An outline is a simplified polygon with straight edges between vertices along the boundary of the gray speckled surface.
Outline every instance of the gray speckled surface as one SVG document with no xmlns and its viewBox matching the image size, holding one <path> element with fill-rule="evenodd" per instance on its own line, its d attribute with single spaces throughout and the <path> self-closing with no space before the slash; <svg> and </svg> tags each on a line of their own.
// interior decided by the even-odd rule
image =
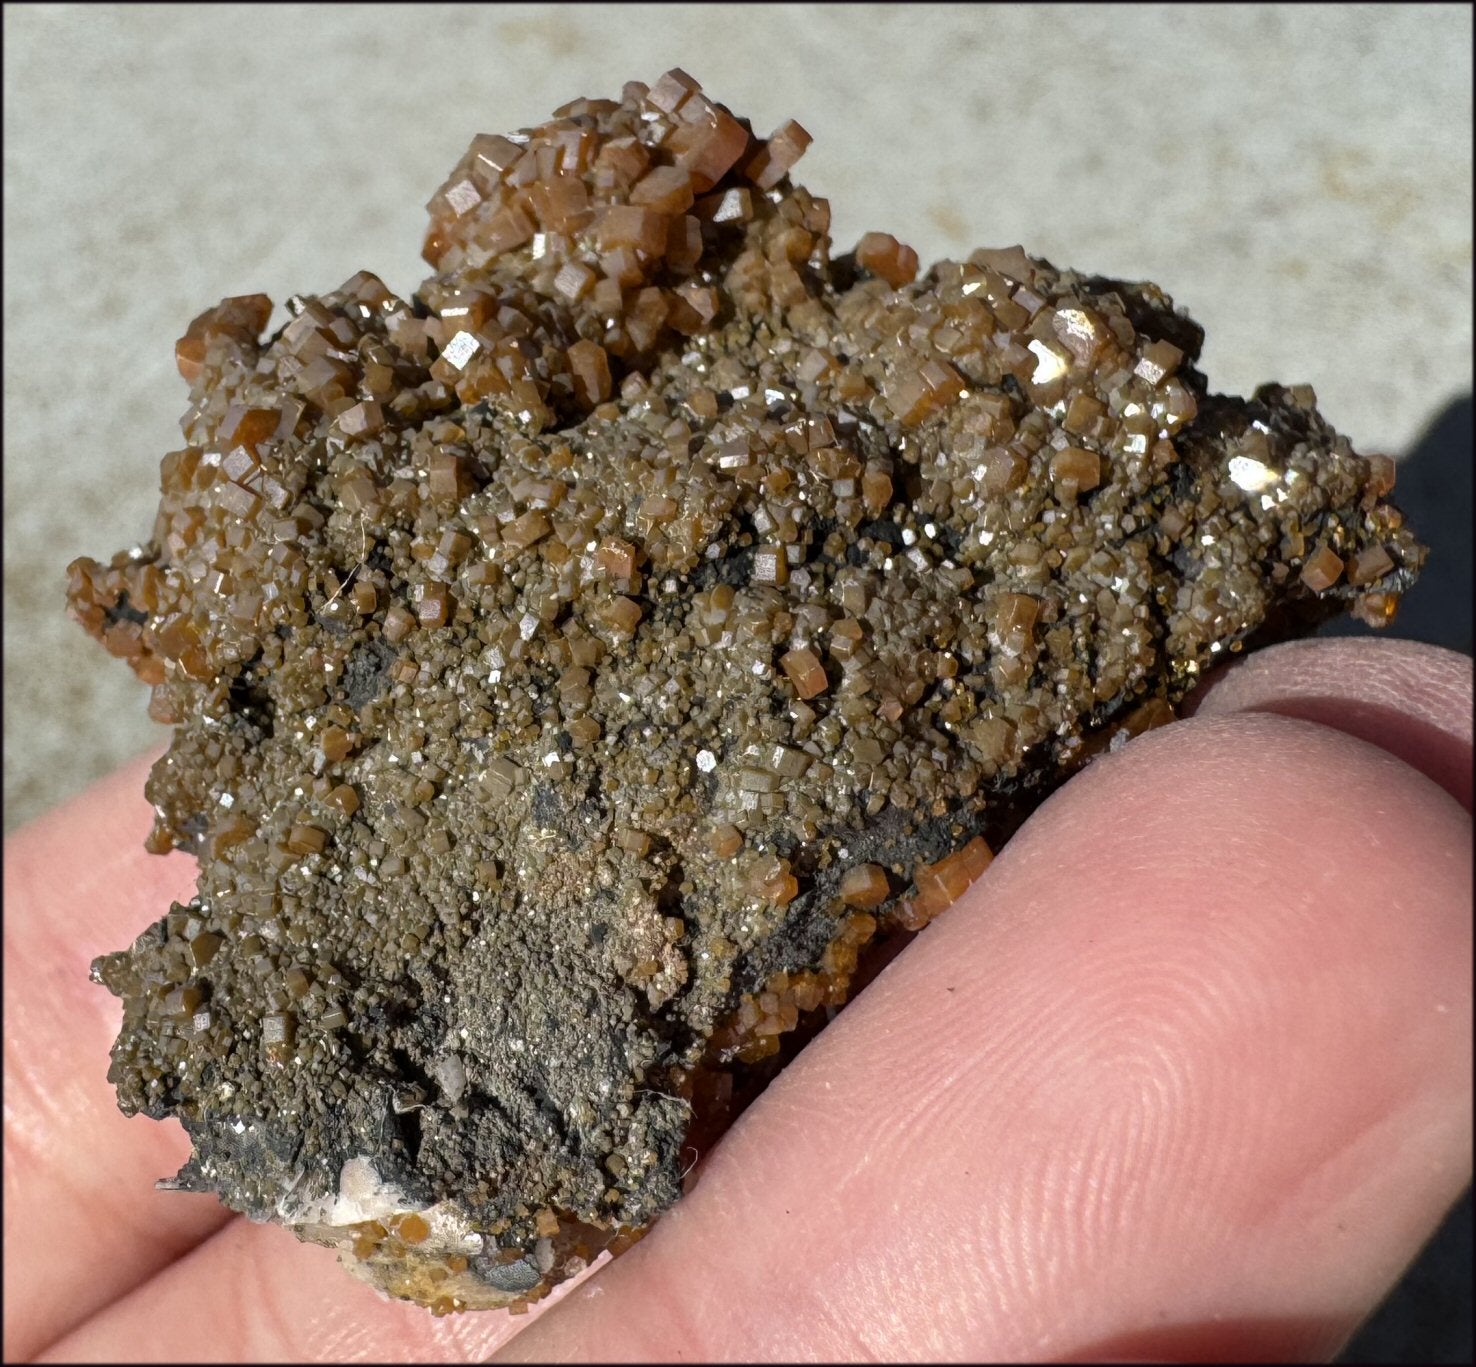
<svg viewBox="0 0 1476 1367">
<path fill-rule="evenodd" d="M 160 457 L 176 444 L 185 388 L 172 368 L 172 344 L 192 315 L 230 293 L 328 290 L 364 266 L 405 292 L 421 278 L 422 206 L 474 133 L 530 124 L 576 94 L 609 94 L 679 63 L 763 132 L 794 115 L 815 135 L 801 178 L 832 200 L 837 243 L 882 227 L 930 258 L 1019 241 L 1060 264 L 1158 281 L 1208 329 L 1205 367 L 1217 388 L 1244 393 L 1265 379 L 1314 382 L 1327 415 L 1363 449 L 1402 453 L 1432 415 L 1469 386 L 1471 362 L 1471 9 L 1462 6 L 1032 7 L 322 7 L 61 5 L 5 8 L 5 719 L 5 822 L 8 830 L 157 739 L 142 686 L 63 618 L 63 566 L 80 552 L 104 557 L 148 534 Z"/>
</svg>

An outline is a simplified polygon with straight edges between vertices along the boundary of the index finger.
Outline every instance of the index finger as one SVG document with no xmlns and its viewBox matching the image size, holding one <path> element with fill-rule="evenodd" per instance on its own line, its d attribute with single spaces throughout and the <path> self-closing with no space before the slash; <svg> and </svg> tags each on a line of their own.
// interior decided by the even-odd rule
<svg viewBox="0 0 1476 1367">
<path fill-rule="evenodd" d="M 185 855 L 150 856 L 142 848 L 153 817 L 142 790 L 152 756 L 145 756 L 9 838 L 5 847 L 4 1114 L 4 1272 L 8 1292 L 3 1344 L 7 1361 L 28 1357 L 180 1255 L 231 1218 L 212 1196 L 155 1192 L 154 1179 L 174 1173 L 191 1149 L 180 1125 L 122 1116 L 106 1076 L 108 1051 L 118 1031 L 120 1006 L 88 978 L 91 958 L 127 943 L 192 890 L 195 864 Z"/>
</svg>

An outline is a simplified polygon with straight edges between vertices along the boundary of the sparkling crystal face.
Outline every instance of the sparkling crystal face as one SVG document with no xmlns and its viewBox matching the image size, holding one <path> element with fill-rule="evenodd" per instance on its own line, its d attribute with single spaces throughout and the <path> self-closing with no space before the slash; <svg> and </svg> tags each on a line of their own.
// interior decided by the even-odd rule
<svg viewBox="0 0 1476 1367">
<path fill-rule="evenodd" d="M 869 945 L 919 929 L 958 898 L 1051 785 L 1106 746 L 1161 722 L 1216 658 L 1351 605 L 1384 622 L 1423 554 L 1388 503 L 1392 464 L 1359 456 L 1317 416 L 1310 391 L 1268 386 L 1248 401 L 1211 396 L 1194 365 L 1202 335 L 1157 288 L 1064 271 L 1011 246 L 919 271 L 915 252 L 882 232 L 832 258 L 828 206 L 789 179 L 810 137 L 792 122 L 765 139 L 675 71 L 616 100 L 576 100 L 533 130 L 477 138 L 430 203 L 429 278 L 408 302 L 364 272 L 326 295 L 291 299 L 292 322 L 262 341 L 271 303 L 259 294 L 227 300 L 194 320 L 176 350 L 190 393 L 182 448 L 165 456 L 152 539 L 109 563 L 74 562 L 69 601 L 85 626 L 153 687 L 152 715 L 176 732 L 148 787 L 159 818 L 150 844 L 199 856 L 199 893 L 94 971 L 126 1004 L 110 1075 L 125 1110 L 181 1117 L 196 1149 L 175 1183 L 337 1247 L 360 1276 L 440 1311 L 527 1301 L 608 1247 L 622 1248 L 677 1199 L 692 1162 L 792 1045 L 849 995 Z"/>
</svg>

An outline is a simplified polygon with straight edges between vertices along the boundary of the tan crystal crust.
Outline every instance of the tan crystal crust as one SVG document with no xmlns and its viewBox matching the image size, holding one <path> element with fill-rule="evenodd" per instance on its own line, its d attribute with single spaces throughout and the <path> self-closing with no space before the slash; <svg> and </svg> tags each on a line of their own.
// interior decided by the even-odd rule
<svg viewBox="0 0 1476 1367">
<path fill-rule="evenodd" d="M 1351 605 L 1368 621 L 1386 622 L 1424 554 L 1388 503 L 1392 463 L 1359 456 L 1317 416 L 1310 389 L 1266 386 L 1250 402 L 1210 395 L 1194 365 L 1202 334 L 1157 288 L 1064 272 L 1014 246 L 919 270 L 915 252 L 882 232 L 831 260 L 828 205 L 788 179 L 810 136 L 790 122 L 765 141 L 677 70 L 508 137 L 480 135 L 430 203 L 429 278 L 410 302 L 362 272 L 328 295 L 290 299 L 291 322 L 263 343 L 269 300 L 233 298 L 195 319 L 175 351 L 192 396 L 149 543 L 112 560 L 74 562 L 68 600 L 85 627 L 154 687 L 150 714 L 177 729 L 147 788 L 159 818 L 149 846 L 199 855 L 199 893 L 94 970 L 126 1006 L 110 1072 L 124 1111 L 181 1117 L 196 1151 L 175 1182 L 339 1248 L 360 1276 L 437 1310 L 527 1303 L 607 1247 L 624 1247 L 677 1198 L 697 1154 L 796 1041 L 848 998 L 868 944 L 918 928 L 958 897 L 1051 784 L 1117 737 L 1155 726 L 1218 658 Z"/>
</svg>

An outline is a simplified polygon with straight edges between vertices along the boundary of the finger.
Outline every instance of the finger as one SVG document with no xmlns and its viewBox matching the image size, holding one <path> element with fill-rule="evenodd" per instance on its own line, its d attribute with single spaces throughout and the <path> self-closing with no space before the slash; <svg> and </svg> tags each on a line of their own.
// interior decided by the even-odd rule
<svg viewBox="0 0 1476 1367">
<path fill-rule="evenodd" d="M 228 1216 L 212 1198 L 155 1192 L 154 1179 L 174 1172 L 190 1152 L 179 1125 L 122 1117 L 106 1077 L 109 1050 L 119 1028 L 120 1006 L 108 993 L 88 980 L 92 957 L 124 946 L 193 888 L 194 862 L 181 855 L 151 857 L 141 848 L 153 815 L 142 793 L 148 758 L 134 763 L 9 839 L 5 847 L 4 1108 L 4 1265 L 7 1296 L 3 1347 L 7 1361 L 27 1357 L 220 1226 Z"/>
<path fill-rule="evenodd" d="M 1412 767 L 1341 732 L 1277 716 L 1241 715 L 1193 720 L 1141 738 L 1083 772 L 1030 821 L 961 904 L 930 929 L 772 1085 L 715 1152 L 703 1182 L 648 1238 L 503 1350 L 512 1359 L 1038 1358 L 1097 1355 L 1228 1360 L 1329 1355 L 1380 1297 L 1470 1179 L 1470 818 Z"/>
<path fill-rule="evenodd" d="M 1472 804 L 1472 658 L 1438 647 L 1403 640 L 1333 639 L 1292 642 L 1269 649 L 1240 662 L 1195 697 L 1194 714 L 1208 716 L 1249 711 L 1265 711 L 1330 725 L 1395 754 L 1440 784 L 1469 810 Z"/>
<path fill-rule="evenodd" d="M 497 1311 L 435 1318 L 422 1307 L 389 1299 L 346 1274 L 328 1249 L 300 1243 L 282 1228 L 234 1220 L 213 1237 L 54 1344 L 37 1359 L 42 1362 L 175 1361 L 473 1362 L 485 1359 L 580 1283 L 575 1278 L 520 1317 Z"/>
</svg>

